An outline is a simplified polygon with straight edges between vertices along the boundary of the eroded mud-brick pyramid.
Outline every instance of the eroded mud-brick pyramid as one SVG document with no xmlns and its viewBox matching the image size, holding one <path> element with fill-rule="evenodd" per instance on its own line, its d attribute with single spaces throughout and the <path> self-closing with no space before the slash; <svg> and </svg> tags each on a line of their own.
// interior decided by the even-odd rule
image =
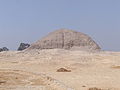
<svg viewBox="0 0 120 90">
<path fill-rule="evenodd" d="M 46 49 L 57 49 L 55 48 L 62 49 L 70 49 L 76 47 L 87 50 L 99 50 L 101 49 L 97 43 L 93 40 L 92 39 L 92 38 L 87 35 L 83 33 L 67 29 L 61 29 L 57 30 L 48 34 L 48 35 L 39 40 L 35 43 L 32 44 L 28 49 L 28 50 L 33 49 L 41 49 L 39 50 Z"/>
</svg>

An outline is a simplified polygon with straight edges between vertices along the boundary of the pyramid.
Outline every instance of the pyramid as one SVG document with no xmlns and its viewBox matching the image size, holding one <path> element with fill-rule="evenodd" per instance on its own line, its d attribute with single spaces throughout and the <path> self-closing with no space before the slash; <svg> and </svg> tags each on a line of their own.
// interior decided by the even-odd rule
<svg viewBox="0 0 120 90">
<path fill-rule="evenodd" d="M 61 29 L 57 30 L 48 34 L 48 35 L 39 40 L 31 45 L 28 49 L 28 50 L 33 49 L 41 49 L 39 50 L 46 49 L 58 49 L 56 48 L 61 49 L 71 49 L 75 47 L 80 48 L 84 50 L 99 50 L 101 49 L 97 43 L 93 40 L 92 39 L 92 38 L 87 35 L 83 33 L 67 29 Z"/>
</svg>

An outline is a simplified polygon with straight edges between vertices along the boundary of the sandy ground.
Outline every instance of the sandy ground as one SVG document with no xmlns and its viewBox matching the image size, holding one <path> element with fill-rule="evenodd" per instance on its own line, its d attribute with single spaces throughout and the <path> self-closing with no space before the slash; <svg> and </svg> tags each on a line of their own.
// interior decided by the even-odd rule
<svg viewBox="0 0 120 90">
<path fill-rule="evenodd" d="M 62 50 L 56 49 L 52 49 L 54 50 L 42 50 L 40 51 L 36 50 L 19 52 L 17 51 L 1 52 L 0 55 L 0 90 L 120 90 L 120 52 L 106 52 L 108 51 L 101 52 L 95 52 L 75 51 Z M 57 72 L 58 68 L 59 70 L 60 68 L 64 68 L 71 71 L 72 72 Z"/>
</svg>

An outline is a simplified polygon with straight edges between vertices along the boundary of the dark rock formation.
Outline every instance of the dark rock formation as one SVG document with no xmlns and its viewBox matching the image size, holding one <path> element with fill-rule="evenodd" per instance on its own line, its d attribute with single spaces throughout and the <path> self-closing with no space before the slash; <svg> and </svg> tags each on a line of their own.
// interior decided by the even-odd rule
<svg viewBox="0 0 120 90">
<path fill-rule="evenodd" d="M 33 44 L 28 48 L 28 50 L 33 49 L 53 49 L 57 48 L 62 49 L 70 49 L 76 47 L 74 48 L 78 47 L 84 50 L 84 49 L 89 50 L 99 50 L 101 49 L 95 41 L 91 39 L 92 38 L 87 35 L 83 33 L 74 31 L 72 30 L 65 29 L 61 29 L 56 31 L 55 31 L 49 34 L 40 40 Z"/>
<path fill-rule="evenodd" d="M 4 51 L 2 50 L 4 49 L 0 48 L 0 52 Z"/>
<path fill-rule="evenodd" d="M 8 51 L 10 50 L 6 47 L 3 47 L 3 51 Z"/>
<path fill-rule="evenodd" d="M 21 43 L 18 49 L 18 51 L 21 51 L 28 48 L 30 45 L 30 44 L 25 43 Z"/>
<path fill-rule="evenodd" d="M 10 50 L 6 47 L 2 47 L 4 48 L 0 48 L 0 52 L 4 51 L 8 51 Z"/>
</svg>

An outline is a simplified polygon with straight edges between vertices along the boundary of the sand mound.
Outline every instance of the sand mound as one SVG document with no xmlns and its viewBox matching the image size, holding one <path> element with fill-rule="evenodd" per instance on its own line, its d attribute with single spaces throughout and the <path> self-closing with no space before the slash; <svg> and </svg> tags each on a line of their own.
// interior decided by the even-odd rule
<svg viewBox="0 0 120 90">
<path fill-rule="evenodd" d="M 61 30 L 57 30 L 48 34 L 48 35 L 38 41 L 30 46 L 28 49 L 28 50 L 33 49 L 53 49 L 57 48 L 62 49 L 70 49 L 76 47 L 74 48 L 79 47 L 80 49 L 87 50 L 100 50 L 100 48 L 96 42 L 91 39 L 92 38 L 87 35 L 80 32 L 78 32 L 66 29 L 59 29 Z"/>
</svg>

